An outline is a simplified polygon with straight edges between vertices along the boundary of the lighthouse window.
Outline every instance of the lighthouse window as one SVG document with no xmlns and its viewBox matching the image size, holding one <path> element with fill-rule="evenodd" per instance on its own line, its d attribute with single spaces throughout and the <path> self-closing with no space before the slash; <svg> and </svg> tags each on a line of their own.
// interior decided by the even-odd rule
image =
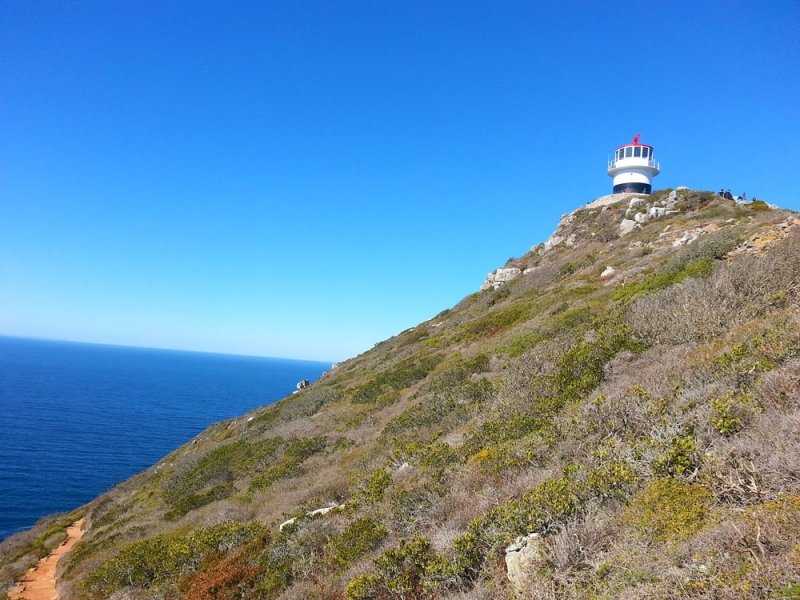
<svg viewBox="0 0 800 600">
<path fill-rule="evenodd" d="M 625 154 L 626 158 L 628 158 L 632 156 L 632 152 L 633 148 L 632 147 L 628 147 L 626 148 L 625 149 Z"/>
<path fill-rule="evenodd" d="M 634 150 L 634 157 L 641 157 L 641 148 L 639 147 L 635 147 Z"/>
<path fill-rule="evenodd" d="M 642 148 L 642 157 L 644 158 L 648 158 L 649 154 L 649 148 Z"/>
</svg>

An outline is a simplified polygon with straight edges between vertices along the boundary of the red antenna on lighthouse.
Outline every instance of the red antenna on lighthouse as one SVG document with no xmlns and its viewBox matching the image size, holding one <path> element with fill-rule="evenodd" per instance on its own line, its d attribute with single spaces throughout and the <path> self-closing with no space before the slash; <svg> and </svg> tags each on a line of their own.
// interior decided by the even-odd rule
<svg viewBox="0 0 800 600">
<path fill-rule="evenodd" d="M 638 144 L 638 141 L 641 135 L 641 133 L 639 133 L 634 137 L 633 142 L 633 144 L 636 145 Z"/>
</svg>

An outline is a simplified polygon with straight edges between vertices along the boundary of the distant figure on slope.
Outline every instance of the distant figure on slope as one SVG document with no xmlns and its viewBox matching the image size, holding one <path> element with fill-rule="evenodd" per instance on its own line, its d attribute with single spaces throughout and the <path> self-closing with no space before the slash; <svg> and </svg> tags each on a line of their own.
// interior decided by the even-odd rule
<svg viewBox="0 0 800 600">
<path fill-rule="evenodd" d="M 733 198 L 730 189 L 729 189 L 724 193 L 724 197 L 727 199 L 732 200 Z"/>
<path fill-rule="evenodd" d="M 746 193 L 744 192 L 743 192 L 740 197 L 740 201 L 742 202 L 746 202 L 747 201 L 746 197 Z"/>
<path fill-rule="evenodd" d="M 719 196 L 724 198 L 725 194 L 723 189 L 721 188 L 719 192 L 718 193 Z"/>
</svg>

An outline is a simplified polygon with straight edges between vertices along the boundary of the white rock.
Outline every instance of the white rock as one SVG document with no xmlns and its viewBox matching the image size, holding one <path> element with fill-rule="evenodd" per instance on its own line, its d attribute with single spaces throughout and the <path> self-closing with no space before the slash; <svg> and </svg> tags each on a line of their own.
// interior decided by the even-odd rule
<svg viewBox="0 0 800 600">
<path fill-rule="evenodd" d="M 572 213 L 565 214 L 561 216 L 558 227 L 566 226 L 574 221 L 576 217 L 573 211 Z"/>
<path fill-rule="evenodd" d="M 636 221 L 632 220 L 626 218 L 621 221 L 620 225 L 620 229 L 621 235 L 624 235 L 631 232 L 636 226 Z"/>
<path fill-rule="evenodd" d="M 516 278 L 522 273 L 521 269 L 514 267 L 508 268 L 500 268 L 487 275 L 487 279 L 481 287 L 481 291 L 486 291 L 490 289 L 497 289 Z"/>
<path fill-rule="evenodd" d="M 636 208 L 640 206 L 644 203 L 644 199 L 640 198 L 632 198 L 629 203 L 629 208 Z"/>
<path fill-rule="evenodd" d="M 611 266 L 607 266 L 603 272 L 601 274 L 601 278 L 605 278 L 614 276 L 616 274 L 616 270 Z"/>
<path fill-rule="evenodd" d="M 649 213 L 637 213 L 634 217 L 634 221 L 637 223 L 641 224 L 646 223 L 649 219 Z"/>
<path fill-rule="evenodd" d="M 523 594 L 538 570 L 545 562 L 541 547 L 542 543 L 539 534 L 534 533 L 527 536 L 518 537 L 515 541 L 505 549 L 505 560 L 508 579 L 517 594 Z"/>
<path fill-rule="evenodd" d="M 679 199 L 678 192 L 677 190 L 673 190 L 668 196 L 665 204 L 668 208 L 672 208 L 678 203 Z"/>
<path fill-rule="evenodd" d="M 564 241 L 565 238 L 554 233 L 543 245 L 543 250 L 545 253 L 550 251 L 553 248 Z"/>
</svg>

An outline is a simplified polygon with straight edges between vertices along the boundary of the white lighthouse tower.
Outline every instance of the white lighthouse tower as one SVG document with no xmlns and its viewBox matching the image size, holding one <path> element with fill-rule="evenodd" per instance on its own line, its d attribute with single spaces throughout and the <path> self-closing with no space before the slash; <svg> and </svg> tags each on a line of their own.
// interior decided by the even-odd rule
<svg viewBox="0 0 800 600">
<path fill-rule="evenodd" d="M 638 141 L 641 134 L 637 134 L 631 143 L 620 147 L 615 151 L 614 158 L 609 161 L 608 170 L 608 175 L 613 177 L 613 194 L 619 193 L 630 192 L 646 194 L 650 194 L 652 189 L 652 178 L 660 173 L 659 165 L 654 159 L 653 148 L 648 145 L 640 144 Z"/>
</svg>

